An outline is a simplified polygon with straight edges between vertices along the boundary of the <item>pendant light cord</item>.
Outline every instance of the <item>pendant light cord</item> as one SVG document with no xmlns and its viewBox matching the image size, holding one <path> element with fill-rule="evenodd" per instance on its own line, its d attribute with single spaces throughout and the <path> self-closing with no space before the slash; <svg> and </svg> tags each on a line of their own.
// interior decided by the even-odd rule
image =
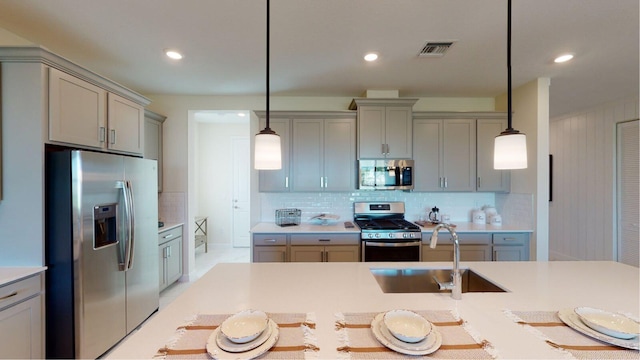
<svg viewBox="0 0 640 360">
<path fill-rule="evenodd" d="M 507 131 L 513 131 L 512 124 L 512 86 L 511 63 L 511 7 L 512 1 L 508 0 L 508 21 L 507 25 L 508 29 L 507 40 L 507 58 L 508 80 L 508 124 Z"/>
<path fill-rule="evenodd" d="M 266 73 L 266 126 L 265 130 L 271 130 L 270 127 L 270 85 L 269 87 L 270 81 L 270 0 L 267 0 L 266 19 Z"/>
</svg>

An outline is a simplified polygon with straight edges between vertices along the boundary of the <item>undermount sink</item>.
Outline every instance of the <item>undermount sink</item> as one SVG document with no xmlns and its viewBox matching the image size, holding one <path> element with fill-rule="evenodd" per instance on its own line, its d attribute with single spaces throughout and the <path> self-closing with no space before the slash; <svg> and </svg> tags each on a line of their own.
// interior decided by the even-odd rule
<svg viewBox="0 0 640 360">
<path fill-rule="evenodd" d="M 451 293 L 450 289 L 441 290 L 439 283 L 443 284 L 451 282 L 452 276 L 452 270 L 448 269 L 413 269 L 409 268 L 405 269 L 389 268 L 372 268 L 370 270 L 384 293 Z M 508 292 L 501 288 L 479 274 L 470 269 L 461 269 L 462 283 L 462 293 L 473 292 Z"/>
</svg>

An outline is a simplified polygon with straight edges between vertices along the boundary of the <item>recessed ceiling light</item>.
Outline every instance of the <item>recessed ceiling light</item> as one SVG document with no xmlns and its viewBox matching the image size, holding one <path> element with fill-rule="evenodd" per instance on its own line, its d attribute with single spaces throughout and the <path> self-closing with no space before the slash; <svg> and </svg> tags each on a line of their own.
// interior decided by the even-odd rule
<svg viewBox="0 0 640 360">
<path fill-rule="evenodd" d="M 179 52 L 175 50 L 169 49 L 165 49 L 165 53 L 168 57 L 172 59 L 179 60 L 183 58 L 183 55 Z"/>
<path fill-rule="evenodd" d="M 365 60 L 370 62 L 374 61 L 378 59 L 378 54 L 374 53 L 369 53 L 364 56 L 364 58 Z"/>
<path fill-rule="evenodd" d="M 574 56 L 571 54 L 564 54 L 554 59 L 554 62 L 557 63 L 562 63 L 571 60 Z"/>
</svg>

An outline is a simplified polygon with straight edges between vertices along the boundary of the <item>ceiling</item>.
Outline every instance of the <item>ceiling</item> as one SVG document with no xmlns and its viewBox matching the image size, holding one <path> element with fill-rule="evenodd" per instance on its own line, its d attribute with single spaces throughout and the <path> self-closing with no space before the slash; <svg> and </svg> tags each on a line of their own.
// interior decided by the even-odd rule
<svg viewBox="0 0 640 360">
<path fill-rule="evenodd" d="M 270 87 L 272 96 L 361 96 L 365 90 L 399 90 L 401 97 L 493 97 L 506 92 L 507 74 L 506 58 L 507 0 L 273 0 L 271 4 Z M 265 89 L 266 1 L 252 0 L 0 0 L 0 27 L 52 51 L 143 94 L 224 95 L 264 95 Z M 512 69 L 514 88 L 538 77 L 551 77 L 550 113 L 552 117 L 606 102 L 639 95 L 639 0 L 513 0 Z M 425 41 L 456 40 L 444 57 L 422 58 L 417 56 Z M 177 48 L 186 57 L 178 63 L 163 56 L 164 48 Z M 566 52 L 575 54 L 574 60 L 563 64 L 552 63 L 555 56 Z M 361 58 L 368 51 L 376 51 L 381 56 L 376 63 L 367 63 Z"/>
</svg>

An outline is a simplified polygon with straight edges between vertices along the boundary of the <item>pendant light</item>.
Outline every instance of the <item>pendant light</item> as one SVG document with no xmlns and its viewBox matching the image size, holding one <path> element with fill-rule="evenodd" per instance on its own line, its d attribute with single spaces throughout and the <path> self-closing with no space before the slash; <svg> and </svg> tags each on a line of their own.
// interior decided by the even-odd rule
<svg viewBox="0 0 640 360">
<path fill-rule="evenodd" d="M 511 68 L 511 0 L 508 0 L 508 25 L 507 48 L 508 87 L 508 128 L 495 137 L 494 148 L 494 169 L 522 169 L 527 168 L 527 160 L 526 135 L 512 128 L 512 101 Z"/>
<path fill-rule="evenodd" d="M 282 168 L 282 160 L 280 136 L 273 131 L 270 127 L 270 104 L 269 100 L 270 96 L 269 83 L 269 70 L 270 30 L 270 1 L 267 0 L 266 21 L 267 26 L 266 37 L 266 120 L 265 129 L 261 130 L 255 137 L 254 168 L 258 170 L 277 170 Z"/>
</svg>

